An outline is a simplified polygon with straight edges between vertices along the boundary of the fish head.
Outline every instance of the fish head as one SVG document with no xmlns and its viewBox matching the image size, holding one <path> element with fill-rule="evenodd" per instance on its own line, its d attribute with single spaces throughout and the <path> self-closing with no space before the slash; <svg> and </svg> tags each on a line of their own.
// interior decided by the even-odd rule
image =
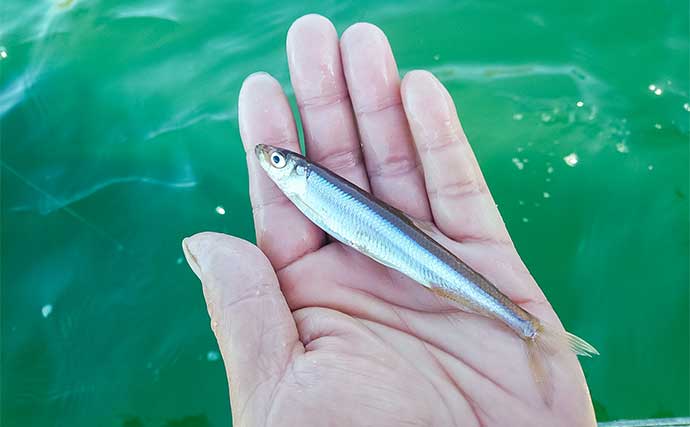
<svg viewBox="0 0 690 427">
<path fill-rule="evenodd" d="M 255 146 L 255 152 L 260 164 L 274 183 L 289 197 L 302 195 L 306 190 L 308 162 L 305 157 L 298 153 L 285 149 L 265 144 L 259 144 Z"/>
</svg>

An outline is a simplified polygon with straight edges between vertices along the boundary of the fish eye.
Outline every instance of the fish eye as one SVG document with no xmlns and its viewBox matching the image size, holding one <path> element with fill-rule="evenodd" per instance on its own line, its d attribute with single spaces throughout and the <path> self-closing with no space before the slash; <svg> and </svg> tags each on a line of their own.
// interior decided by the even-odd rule
<svg viewBox="0 0 690 427">
<path fill-rule="evenodd" d="M 271 154 L 270 159 L 273 166 L 277 168 L 282 168 L 286 165 L 286 161 L 284 156 L 277 152 L 275 152 Z"/>
</svg>

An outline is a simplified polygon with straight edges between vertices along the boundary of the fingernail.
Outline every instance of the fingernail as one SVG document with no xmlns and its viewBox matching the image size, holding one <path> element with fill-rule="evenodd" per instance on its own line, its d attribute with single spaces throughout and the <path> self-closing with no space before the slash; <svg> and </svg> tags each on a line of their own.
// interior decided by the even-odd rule
<svg viewBox="0 0 690 427">
<path fill-rule="evenodd" d="M 311 14 L 298 19 L 289 29 L 286 41 L 286 47 L 291 78 L 297 99 L 308 100 L 326 95 L 335 95 L 345 90 L 344 78 L 342 74 L 340 55 L 337 32 L 330 21 L 322 16 Z"/>
<path fill-rule="evenodd" d="M 211 323 L 211 328 L 215 334 L 216 330 L 217 321 L 213 320 L 215 311 L 214 301 L 215 301 L 213 289 L 208 288 L 207 283 L 214 281 L 204 277 L 204 272 L 206 256 L 204 247 L 203 238 L 197 236 L 193 236 L 183 239 L 182 246 L 185 257 L 190 267 L 202 283 L 202 287 L 205 298 L 207 302 L 207 311 L 212 320 Z"/>
<path fill-rule="evenodd" d="M 430 73 L 426 71 L 411 71 L 405 77 L 403 91 L 403 99 L 408 119 L 412 122 L 416 122 L 422 125 L 430 122 L 432 118 L 436 122 L 448 121 L 452 119 L 455 114 L 452 110 L 448 100 L 449 96 L 447 92 L 440 82 Z"/>
<path fill-rule="evenodd" d="M 377 107 L 371 104 L 383 98 L 387 98 L 393 94 L 397 96 L 399 92 L 399 78 L 396 64 L 386 36 L 377 26 L 367 23 L 357 23 L 348 28 L 343 35 L 341 43 L 344 68 L 355 109 L 359 111 L 371 109 Z"/>
<path fill-rule="evenodd" d="M 238 268 L 242 268 L 242 265 L 237 265 L 232 261 L 242 254 L 241 244 L 238 244 L 239 240 L 230 236 L 212 232 L 202 232 L 186 238 L 182 242 L 183 251 L 186 259 L 190 267 L 200 280 L 204 282 L 205 286 L 209 286 L 214 287 L 216 283 L 220 283 L 236 274 Z M 253 246 L 246 242 L 242 242 L 248 246 Z"/>
<path fill-rule="evenodd" d="M 273 79 L 273 77 L 268 73 L 264 71 L 257 71 L 248 75 L 245 79 L 245 81 L 250 80 L 248 79 L 262 78 L 266 78 Z"/>
<path fill-rule="evenodd" d="M 189 265 L 192 270 L 201 281 L 202 277 L 202 270 L 198 260 L 198 247 L 192 236 L 187 238 L 183 239 L 182 244 L 183 251 L 185 258 Z"/>
<path fill-rule="evenodd" d="M 294 120 L 288 101 L 278 81 L 267 73 L 260 72 L 253 74 L 246 78 L 240 90 L 238 102 L 238 118 L 240 134 L 245 151 L 253 150 L 256 144 L 268 140 L 291 139 L 296 132 Z"/>
<path fill-rule="evenodd" d="M 262 71 L 258 71 L 247 76 L 242 83 L 238 99 L 238 110 L 242 110 L 242 105 L 248 101 L 265 96 L 265 92 L 269 92 L 274 91 L 276 86 L 280 89 L 280 85 L 275 78 L 266 72 Z"/>
</svg>

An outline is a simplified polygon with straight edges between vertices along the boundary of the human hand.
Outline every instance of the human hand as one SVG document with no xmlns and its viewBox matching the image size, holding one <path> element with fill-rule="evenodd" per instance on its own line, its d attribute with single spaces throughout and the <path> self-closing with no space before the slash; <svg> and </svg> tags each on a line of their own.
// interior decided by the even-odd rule
<svg viewBox="0 0 690 427">
<path fill-rule="evenodd" d="M 251 197 L 259 249 L 243 240 L 215 233 L 202 233 L 186 239 L 183 244 L 189 264 L 202 281 L 212 325 L 226 366 L 232 404 L 233 426 L 303 426 L 342 425 L 403 426 L 595 426 L 587 385 L 576 357 L 568 351 L 551 356 L 551 392 L 548 405 L 542 398 L 530 372 L 524 342 L 500 323 L 467 313 L 410 280 L 339 243 L 331 241 L 281 194 L 258 164 L 252 147 L 262 142 L 299 152 L 298 134 L 289 104 L 278 82 L 265 73 L 248 76 L 238 97 L 240 130 L 247 157 Z M 442 243 L 524 308 L 549 323 L 558 324 L 558 318 L 517 254 L 498 212 L 458 120 L 452 100 L 439 81 L 426 71 L 409 72 L 401 83 L 390 47 L 383 33 L 371 24 L 354 24 L 339 40 L 332 24 L 322 16 L 308 15 L 296 21 L 287 34 L 287 51 L 291 80 L 300 111 L 308 156 L 413 217 L 431 222 L 445 236 Z"/>
</svg>

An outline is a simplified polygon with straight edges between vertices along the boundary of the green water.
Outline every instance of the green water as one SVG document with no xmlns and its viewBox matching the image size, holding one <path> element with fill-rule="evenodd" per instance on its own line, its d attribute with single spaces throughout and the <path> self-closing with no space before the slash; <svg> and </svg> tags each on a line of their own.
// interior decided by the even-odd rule
<svg viewBox="0 0 690 427">
<path fill-rule="evenodd" d="M 501 3 L 477 1 L 426 4 L 317 2 L 302 4 L 165 1 L 99 0 L 89 1 L 1 0 L 0 11 L 0 119 L 2 189 L 1 426 L 222 426 L 230 423 L 226 382 L 198 282 L 181 258 L 180 239 L 200 230 L 214 230 L 254 239 L 244 158 L 238 134 L 236 100 L 243 76 L 259 69 L 275 74 L 291 96 L 283 41 L 290 22 L 306 12 L 319 12 L 331 18 L 340 32 L 356 21 L 369 20 L 387 31 L 401 69 L 430 68 L 449 88 L 500 209 L 524 259 L 570 330 L 596 344 L 602 357 L 583 361 L 599 420 L 689 415 L 689 301 L 688 176 L 690 123 L 688 2 L 554 1 Z"/>
</svg>

